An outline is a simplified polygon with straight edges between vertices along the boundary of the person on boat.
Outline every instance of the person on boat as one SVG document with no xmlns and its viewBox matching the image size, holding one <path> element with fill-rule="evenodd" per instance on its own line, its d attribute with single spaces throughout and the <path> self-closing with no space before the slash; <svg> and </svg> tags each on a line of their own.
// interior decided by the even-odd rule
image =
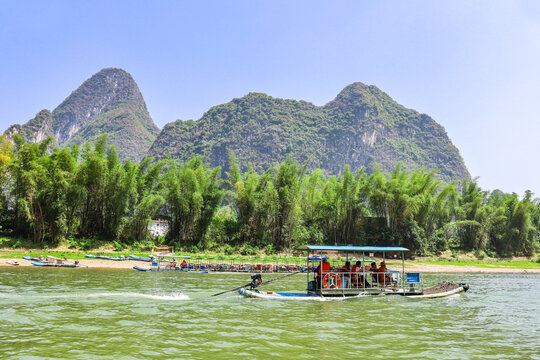
<svg viewBox="0 0 540 360">
<path fill-rule="evenodd" d="M 372 261 L 368 270 L 371 273 L 372 283 L 374 283 L 378 282 L 378 276 L 377 278 L 378 269 L 377 265 L 375 261 Z"/>
<path fill-rule="evenodd" d="M 187 262 L 184 260 L 186 259 L 184 259 L 181 264 L 181 268 L 184 269 L 187 267 Z"/>
<path fill-rule="evenodd" d="M 322 259 L 322 261 L 319 265 L 315 270 L 314 272 L 318 273 L 316 279 L 317 283 L 317 287 L 320 288 L 321 286 L 321 281 L 323 274 L 323 273 L 327 273 L 331 271 L 330 264 L 325 255 Z"/>
<path fill-rule="evenodd" d="M 350 261 L 346 261 L 345 265 L 341 269 L 343 281 L 342 286 L 344 288 L 348 288 L 349 286 L 350 279 L 351 273 L 351 266 Z"/>
<path fill-rule="evenodd" d="M 363 270 L 362 262 L 358 260 L 351 270 L 352 272 L 352 283 L 353 283 L 355 287 L 369 287 L 370 285 L 364 277 L 362 273 L 363 273 L 364 268 Z"/>
<path fill-rule="evenodd" d="M 378 279 L 380 284 L 384 286 L 385 285 L 391 285 L 395 287 L 397 284 L 395 280 L 393 280 L 391 276 L 386 267 L 386 263 L 383 259 L 383 261 L 381 261 L 380 266 L 378 269 Z"/>
</svg>

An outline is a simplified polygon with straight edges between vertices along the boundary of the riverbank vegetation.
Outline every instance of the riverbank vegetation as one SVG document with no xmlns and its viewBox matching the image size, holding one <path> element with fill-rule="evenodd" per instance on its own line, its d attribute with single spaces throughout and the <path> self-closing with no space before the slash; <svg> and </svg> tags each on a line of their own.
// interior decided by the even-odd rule
<svg viewBox="0 0 540 360">
<path fill-rule="evenodd" d="M 233 154 L 229 154 L 230 161 L 229 170 L 223 175 L 220 168 L 210 168 L 201 157 L 194 157 L 186 163 L 179 164 L 170 159 L 156 162 L 149 158 L 138 163 L 120 162 L 115 147 L 107 145 L 107 137 L 103 136 L 93 144 L 60 149 L 52 147 L 50 138 L 39 144 L 26 144 L 16 135 L 13 144 L 4 138 L 0 138 L 0 226 L 11 239 L 19 239 L 22 246 L 26 240 L 43 248 L 64 245 L 73 248 L 90 249 L 109 242 L 115 250 L 153 248 L 158 242 L 196 253 L 205 250 L 227 254 L 253 255 L 263 253 L 271 254 L 292 249 L 302 244 L 405 246 L 418 255 L 435 254 L 447 251 L 473 251 L 478 258 L 487 257 L 531 256 L 539 251 L 540 201 L 527 191 L 523 196 L 481 189 L 475 180 L 447 184 L 437 179 L 436 172 L 423 169 L 408 171 L 398 163 L 390 174 L 377 169 L 369 175 L 363 168 L 353 173 L 347 165 L 339 176 L 327 176 L 321 168 L 307 174 L 306 166 L 289 159 L 260 173 L 252 169 L 242 172 Z M 149 221 L 159 217 L 169 223 L 169 231 L 166 237 L 157 239 L 148 230 Z"/>
</svg>

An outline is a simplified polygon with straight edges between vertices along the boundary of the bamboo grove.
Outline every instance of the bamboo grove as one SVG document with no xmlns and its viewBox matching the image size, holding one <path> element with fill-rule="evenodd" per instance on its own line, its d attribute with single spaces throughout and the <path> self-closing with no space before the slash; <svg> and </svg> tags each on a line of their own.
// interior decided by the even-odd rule
<svg viewBox="0 0 540 360">
<path fill-rule="evenodd" d="M 28 144 L 16 135 L 12 141 L 0 137 L 0 224 L 4 233 L 25 237 L 35 243 L 50 246 L 96 238 L 110 242 L 118 248 L 162 241 L 190 251 L 209 250 L 253 254 L 262 251 L 269 253 L 290 249 L 301 244 L 401 245 L 412 249 L 418 254 L 433 254 L 448 250 L 471 250 L 499 256 L 529 256 L 539 251 L 540 201 L 527 191 L 521 199 L 517 195 L 482 190 L 474 180 L 448 184 L 437 179 L 436 172 L 419 169 L 410 172 L 398 164 L 390 174 L 376 169 L 371 175 L 361 169 L 353 173 L 347 165 L 339 176 L 327 176 L 321 168 L 307 174 L 306 168 L 290 159 L 259 174 L 252 169 L 242 172 L 233 154 L 229 153 L 230 161 L 229 171 L 222 175 L 220 167 L 210 168 L 201 157 L 194 157 L 186 163 L 179 164 L 170 159 L 154 163 L 150 157 L 139 163 L 121 162 L 114 147 L 107 144 L 107 137 L 103 136 L 93 144 L 60 149 L 52 146 L 52 140 Z M 156 218 L 167 219 L 170 233 L 163 239 L 153 239 L 148 230 L 149 221 Z"/>
</svg>

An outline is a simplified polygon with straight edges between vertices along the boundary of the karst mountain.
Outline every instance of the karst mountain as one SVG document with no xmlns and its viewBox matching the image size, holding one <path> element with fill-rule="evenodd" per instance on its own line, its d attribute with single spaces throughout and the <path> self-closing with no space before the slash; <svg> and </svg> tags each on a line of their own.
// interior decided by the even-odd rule
<svg viewBox="0 0 540 360">
<path fill-rule="evenodd" d="M 109 143 L 115 145 L 120 157 L 139 161 L 148 155 L 160 160 L 169 156 L 181 162 L 189 160 L 192 155 L 203 155 L 210 165 L 228 168 L 228 151 L 232 150 L 241 166 L 246 169 L 250 166 L 261 172 L 291 156 L 300 163 L 308 162 L 309 169 L 322 168 L 330 175 L 340 173 L 347 163 L 354 170 L 364 167 L 369 174 L 378 164 L 383 171 L 390 172 L 399 161 L 410 170 L 421 167 L 439 170 L 438 176 L 445 181 L 468 179 L 470 175 L 457 148 L 451 142 L 444 128 L 429 116 L 398 104 L 388 95 L 376 87 L 357 82 L 346 87 L 332 100 L 323 106 L 317 106 L 307 101 L 275 98 L 261 93 L 252 93 L 211 108 L 198 120 L 176 121 L 168 124 L 160 131 L 151 118 L 139 88 L 130 74 L 120 69 L 108 68 L 102 70 L 86 81 L 51 112 L 45 109 L 23 125 L 13 125 L 6 132 L 9 136 L 18 133 L 27 141 L 38 142 L 49 136 L 53 137 L 60 147 L 94 141 L 102 134 L 109 133 Z"/>
</svg>

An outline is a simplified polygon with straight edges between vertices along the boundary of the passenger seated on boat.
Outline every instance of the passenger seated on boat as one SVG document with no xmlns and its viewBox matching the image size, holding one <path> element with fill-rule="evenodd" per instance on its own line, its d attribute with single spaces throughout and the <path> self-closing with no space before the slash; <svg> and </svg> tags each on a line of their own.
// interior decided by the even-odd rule
<svg viewBox="0 0 540 360">
<path fill-rule="evenodd" d="M 375 261 L 373 261 L 370 266 L 369 271 L 370 273 L 371 271 L 373 285 L 374 284 L 378 282 L 377 274 L 378 272 L 378 269 Z"/>
<path fill-rule="evenodd" d="M 351 275 L 351 287 L 359 287 L 358 272 L 361 271 L 361 263 L 362 262 L 358 261 L 352 266 L 351 270 L 352 274 Z"/>
<path fill-rule="evenodd" d="M 351 265 L 350 267 L 350 261 L 346 261 L 345 265 L 341 269 L 343 281 L 342 286 L 342 288 L 346 288 L 350 287 Z"/>
<path fill-rule="evenodd" d="M 369 287 L 371 286 L 364 277 L 363 274 L 363 268 L 362 263 L 361 261 L 357 261 L 355 265 L 352 268 L 352 278 L 351 282 L 353 287 L 360 288 L 365 287 Z"/>
<path fill-rule="evenodd" d="M 317 273 L 316 282 L 317 280 L 317 287 L 321 289 L 321 279 L 323 275 L 321 274 L 326 273 L 327 273 L 331 271 L 330 264 L 327 260 L 327 258 L 323 257 L 322 261 L 319 265 L 319 266 L 313 271 Z"/>
<path fill-rule="evenodd" d="M 187 263 L 184 259 L 181 264 L 181 268 L 186 268 L 187 267 Z"/>
<path fill-rule="evenodd" d="M 378 269 L 378 280 L 380 284 L 380 286 L 390 286 L 390 285 L 395 287 L 398 283 L 392 278 L 391 274 L 387 270 L 385 261 L 384 260 L 380 263 L 380 267 Z"/>
</svg>

